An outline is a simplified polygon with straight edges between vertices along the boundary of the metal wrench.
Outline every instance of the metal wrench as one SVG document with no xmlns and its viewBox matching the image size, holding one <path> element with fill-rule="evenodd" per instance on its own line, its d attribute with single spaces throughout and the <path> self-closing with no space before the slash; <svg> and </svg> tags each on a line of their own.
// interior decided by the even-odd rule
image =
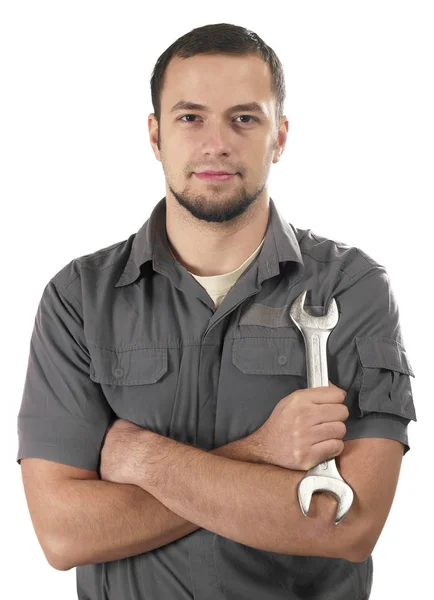
<svg viewBox="0 0 434 600">
<path fill-rule="evenodd" d="M 313 316 L 304 311 L 304 303 L 307 291 L 306 289 L 297 298 L 291 306 L 290 315 L 292 319 L 301 332 L 305 341 L 307 365 L 307 388 L 329 386 L 328 379 L 327 358 L 326 347 L 328 336 L 336 325 L 339 318 L 336 301 L 332 298 L 327 314 L 323 316 Z M 298 490 L 299 503 L 305 517 L 308 513 L 313 493 L 319 491 L 329 492 L 339 501 L 335 520 L 335 525 L 339 524 L 347 514 L 353 502 L 353 490 L 343 479 L 338 471 L 334 457 L 310 469 L 300 483 Z"/>
</svg>

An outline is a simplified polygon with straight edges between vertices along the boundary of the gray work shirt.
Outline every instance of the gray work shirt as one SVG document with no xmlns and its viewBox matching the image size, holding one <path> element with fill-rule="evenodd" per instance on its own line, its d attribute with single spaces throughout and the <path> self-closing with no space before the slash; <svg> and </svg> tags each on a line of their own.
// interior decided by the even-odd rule
<svg viewBox="0 0 434 600">
<path fill-rule="evenodd" d="M 336 242 L 291 225 L 279 214 L 271 197 L 268 224 L 262 250 L 233 285 L 218 308 L 204 288 L 171 254 L 165 228 L 166 197 L 159 201 L 143 226 L 126 240 L 71 261 L 49 280 L 42 294 L 31 339 L 29 360 L 18 424 L 19 447 L 17 458 L 38 457 L 98 472 L 104 434 L 114 419 L 123 418 L 169 438 L 209 450 L 254 433 L 268 418 L 278 401 L 298 389 L 307 387 L 305 347 L 302 335 L 288 315 L 292 303 L 303 290 L 309 290 L 304 304 L 319 316 L 325 313 L 332 298 L 336 299 L 340 319 L 328 339 L 328 379 L 348 392 L 345 403 L 349 409 L 344 440 L 367 437 L 385 437 L 400 441 L 408 452 L 407 424 L 416 419 L 410 380 L 414 375 L 402 340 L 397 303 L 385 268 L 358 248 Z M 330 599 L 355 600 L 369 597 L 372 581 L 372 556 L 362 564 L 334 558 L 292 555 L 262 551 L 201 528 L 155 550 L 119 560 L 76 567 L 78 599 L 83 600 L 224 600 Z"/>
</svg>

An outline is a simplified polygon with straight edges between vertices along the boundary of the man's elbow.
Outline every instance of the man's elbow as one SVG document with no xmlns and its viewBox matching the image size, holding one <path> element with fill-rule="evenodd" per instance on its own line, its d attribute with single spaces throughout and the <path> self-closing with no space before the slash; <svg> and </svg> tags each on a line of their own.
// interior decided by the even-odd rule
<svg viewBox="0 0 434 600">
<path fill-rule="evenodd" d="M 355 536 L 354 536 L 345 544 L 341 536 L 339 539 L 337 544 L 336 542 L 327 555 L 333 558 L 340 558 L 355 563 L 365 562 L 370 556 L 372 552 L 372 548 L 365 543 L 365 540 L 361 540 Z M 333 525 L 333 527 L 339 528 L 342 525 Z"/>
<path fill-rule="evenodd" d="M 44 553 L 49 564 L 53 568 L 60 571 L 67 571 L 74 567 L 66 561 L 66 554 L 60 546 L 56 543 L 52 543 L 44 549 Z"/>
<path fill-rule="evenodd" d="M 58 563 L 55 561 L 49 561 L 50 566 L 57 570 L 62 571 L 67 571 L 72 569 L 73 567 L 68 565 L 68 566 L 60 562 Z"/>
<path fill-rule="evenodd" d="M 65 567 L 56 565 L 57 564 L 48 563 L 55 569 L 61 571 L 67 571 L 73 568 L 72 566 Z"/>
<path fill-rule="evenodd" d="M 347 544 L 346 560 L 356 563 L 364 562 L 369 559 L 375 546 L 377 540 L 373 541 L 372 536 L 365 533 L 366 534 L 358 536 L 355 534 L 351 537 L 348 546 Z"/>
<path fill-rule="evenodd" d="M 365 549 L 358 547 L 360 548 L 352 549 L 348 554 L 347 552 L 346 558 L 349 562 L 358 563 L 364 562 L 369 559 L 372 553 L 372 550 L 363 550 Z"/>
</svg>

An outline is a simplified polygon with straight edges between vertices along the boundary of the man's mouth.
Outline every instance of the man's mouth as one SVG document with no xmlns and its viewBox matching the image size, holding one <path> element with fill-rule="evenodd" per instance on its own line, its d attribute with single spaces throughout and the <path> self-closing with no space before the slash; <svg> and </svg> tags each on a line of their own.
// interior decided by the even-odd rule
<svg viewBox="0 0 434 600">
<path fill-rule="evenodd" d="M 196 173 L 193 174 L 200 179 L 205 180 L 224 181 L 229 180 L 235 177 L 236 173 L 226 173 L 216 172 L 208 171 L 210 172 L 204 171 L 206 172 Z"/>
</svg>

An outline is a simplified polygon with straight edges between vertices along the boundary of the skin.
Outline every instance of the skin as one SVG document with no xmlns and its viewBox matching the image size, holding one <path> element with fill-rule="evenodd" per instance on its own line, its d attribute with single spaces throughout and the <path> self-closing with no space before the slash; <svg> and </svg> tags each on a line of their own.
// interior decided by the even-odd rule
<svg viewBox="0 0 434 600">
<path fill-rule="evenodd" d="M 269 196 L 267 182 L 271 165 L 279 161 L 285 146 L 289 120 L 282 116 L 280 123 L 276 123 L 276 101 L 271 87 L 272 79 L 268 65 L 259 57 L 253 54 L 240 56 L 218 54 L 214 55 L 197 55 L 186 59 L 172 58 L 165 73 L 161 97 L 161 110 L 160 125 L 152 112 L 148 118 L 149 137 L 156 159 L 162 163 L 165 178 L 166 196 L 166 231 L 173 255 L 191 273 L 201 276 L 214 276 L 234 271 L 253 253 L 265 236 L 269 215 Z M 193 172 L 206 170 L 224 170 L 238 174 L 227 181 L 205 181 L 196 177 Z M 187 109 L 171 112 L 172 107 L 181 99 L 209 106 L 209 111 Z M 260 105 L 265 114 L 249 111 L 226 112 L 233 106 L 254 101 Z"/>
</svg>

